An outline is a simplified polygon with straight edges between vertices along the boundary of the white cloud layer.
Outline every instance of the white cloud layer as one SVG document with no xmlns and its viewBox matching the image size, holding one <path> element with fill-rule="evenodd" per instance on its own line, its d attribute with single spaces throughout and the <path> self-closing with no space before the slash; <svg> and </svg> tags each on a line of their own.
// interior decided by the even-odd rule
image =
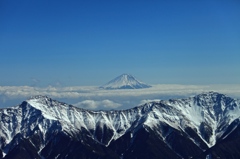
<svg viewBox="0 0 240 159">
<path fill-rule="evenodd" d="M 72 104 L 75 106 L 84 108 L 89 109 L 115 109 L 121 106 L 121 104 L 114 102 L 110 100 L 106 99 L 106 100 L 99 101 L 89 100 L 85 100 L 81 102 L 79 102 L 75 104 Z"/>
<path fill-rule="evenodd" d="M 126 108 L 151 101 L 166 98 L 186 97 L 192 95 L 204 92 L 211 91 L 215 91 L 226 94 L 235 98 L 240 98 L 240 85 L 188 85 L 166 84 L 160 84 L 158 85 L 153 85 L 153 87 L 145 89 L 121 90 L 108 90 L 100 89 L 94 86 L 86 86 L 64 87 L 55 87 L 51 86 L 45 87 L 19 86 L 0 86 L 0 102 L 2 103 L 0 107 L 3 107 L 3 103 L 5 103 L 5 106 L 13 106 L 11 105 L 7 105 L 9 101 L 14 100 L 19 100 L 18 103 L 32 96 L 39 95 L 46 95 L 54 99 L 62 99 L 62 101 L 72 104 L 77 103 L 75 105 L 83 108 L 94 109 L 105 109 Z"/>
<path fill-rule="evenodd" d="M 47 95 L 54 98 L 77 98 L 81 97 L 104 96 L 132 96 L 151 95 L 155 94 L 176 95 L 185 95 L 204 92 L 207 91 L 217 91 L 223 93 L 231 94 L 236 96 L 240 96 L 240 85 L 179 85 L 169 84 L 167 85 L 162 84 L 158 85 L 154 85 L 153 87 L 145 89 L 113 90 L 109 90 L 99 89 L 98 87 L 90 86 L 86 86 L 64 87 L 56 87 L 50 86 L 43 88 L 39 87 L 23 86 L 0 86 L 0 94 L 6 96 L 10 98 L 27 97 L 27 98 L 36 95 Z"/>
<path fill-rule="evenodd" d="M 139 104 L 140 105 L 151 102 L 157 102 L 161 100 L 157 99 L 151 99 L 153 100 L 149 99 L 143 99 L 145 100 L 141 100 Z"/>
</svg>

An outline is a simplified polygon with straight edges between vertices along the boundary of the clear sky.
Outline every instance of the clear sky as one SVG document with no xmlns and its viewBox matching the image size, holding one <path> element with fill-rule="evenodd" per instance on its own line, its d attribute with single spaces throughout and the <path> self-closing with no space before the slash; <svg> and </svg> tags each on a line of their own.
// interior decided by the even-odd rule
<svg viewBox="0 0 240 159">
<path fill-rule="evenodd" d="M 130 73 L 142 81 L 151 84 L 215 84 L 240 84 L 240 0 L 128 0 L 52 0 L 0 0 L 0 53 L 1 57 L 0 68 L 0 86 L 35 85 L 39 86 L 56 85 L 72 86 L 77 85 L 101 85 L 123 73 Z"/>
</svg>

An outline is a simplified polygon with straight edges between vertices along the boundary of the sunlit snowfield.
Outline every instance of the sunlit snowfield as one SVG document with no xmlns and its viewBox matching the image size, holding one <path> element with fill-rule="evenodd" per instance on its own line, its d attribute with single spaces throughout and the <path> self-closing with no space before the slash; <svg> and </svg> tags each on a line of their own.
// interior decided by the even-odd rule
<svg viewBox="0 0 240 159">
<path fill-rule="evenodd" d="M 58 100 L 63 101 L 78 107 L 89 109 L 98 110 L 125 109 L 140 105 L 149 101 L 164 99 L 177 98 L 182 98 L 208 91 L 215 91 L 229 95 L 235 98 L 240 98 L 240 85 L 189 85 L 159 84 L 154 86 L 153 84 L 151 88 L 139 89 L 108 90 L 101 89 L 96 86 L 83 86 L 61 87 L 55 87 L 51 86 L 45 87 L 18 86 L 0 86 L 0 97 L 1 103 L 0 107 L 8 107 L 16 105 L 29 98 L 36 95 L 45 95 Z"/>
</svg>

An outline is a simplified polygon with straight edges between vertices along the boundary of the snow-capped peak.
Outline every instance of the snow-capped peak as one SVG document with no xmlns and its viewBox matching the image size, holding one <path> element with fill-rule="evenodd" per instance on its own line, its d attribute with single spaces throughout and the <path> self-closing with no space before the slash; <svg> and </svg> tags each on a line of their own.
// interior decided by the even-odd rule
<svg viewBox="0 0 240 159">
<path fill-rule="evenodd" d="M 42 101 L 49 101 L 53 100 L 49 97 L 44 95 L 34 95 L 36 96 L 32 96 L 28 99 L 26 100 L 29 101 L 33 100 L 41 102 Z"/>
<path fill-rule="evenodd" d="M 106 84 L 100 87 L 100 88 L 109 89 L 132 89 L 147 88 L 151 87 L 151 86 L 139 81 L 133 76 L 129 74 L 123 74 L 119 76 L 112 80 Z"/>
</svg>

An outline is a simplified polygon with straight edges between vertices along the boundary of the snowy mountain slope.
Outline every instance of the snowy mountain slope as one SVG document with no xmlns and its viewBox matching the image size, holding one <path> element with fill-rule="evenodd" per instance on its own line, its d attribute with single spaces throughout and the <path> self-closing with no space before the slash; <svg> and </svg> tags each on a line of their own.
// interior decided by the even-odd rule
<svg viewBox="0 0 240 159">
<path fill-rule="evenodd" d="M 182 114 L 189 119 L 189 120 L 193 122 L 191 123 L 197 130 L 201 137 L 203 137 L 209 146 L 213 146 L 216 142 L 216 141 L 222 134 L 225 130 L 224 128 L 225 128 L 236 119 L 240 117 L 240 109 L 239 111 L 240 106 L 239 104 L 240 102 L 233 99 L 222 94 L 221 94 L 214 92 L 207 92 L 209 93 L 204 93 L 188 99 L 178 100 L 171 100 L 166 103 L 175 107 L 178 107 L 179 110 L 181 110 Z M 211 131 L 211 135 L 208 137 L 204 137 L 204 134 L 201 133 L 202 129 L 206 128 L 207 126 L 210 131 Z"/>
<path fill-rule="evenodd" d="M 56 149 L 56 141 L 66 141 L 73 146 L 71 151 L 76 150 L 76 143 L 85 149 L 86 153 L 94 158 L 98 158 L 100 154 L 111 155 L 119 157 L 122 155 L 126 158 L 131 158 L 133 154 L 131 151 L 136 151 L 136 155 L 138 155 L 137 151 L 145 151 L 149 154 L 152 150 L 141 149 L 138 138 L 145 137 L 148 142 L 140 141 L 144 144 L 148 144 L 154 142 L 160 148 L 157 155 L 164 153 L 168 154 L 167 158 L 174 154 L 173 158 L 193 156 L 197 154 L 199 155 L 220 142 L 229 137 L 238 130 L 240 113 L 240 102 L 224 95 L 214 92 L 208 92 L 190 98 L 155 102 L 147 103 L 141 106 L 126 110 L 118 111 L 91 111 L 82 109 L 63 103 L 53 100 L 45 96 L 37 96 L 25 101 L 20 105 L 12 108 L 4 109 L 0 109 L 0 153 L 2 150 L 2 156 L 6 158 L 14 158 L 13 154 L 18 154 L 27 155 L 21 150 L 29 146 L 34 157 L 45 158 L 57 157 L 57 152 L 48 151 L 51 149 Z M 66 148 L 60 146 L 56 151 L 62 152 L 64 149 L 66 153 L 59 158 L 67 158 L 66 156 L 70 155 Z M 180 145 L 184 143 L 186 151 L 183 151 Z M 88 146 L 96 152 L 93 157 L 93 151 L 90 152 Z M 150 155 L 155 153 L 153 151 Z"/>
<path fill-rule="evenodd" d="M 123 74 L 119 76 L 112 80 L 106 84 L 100 87 L 100 88 L 107 89 L 132 89 L 147 88 L 151 87 L 151 86 L 139 81 L 134 77 L 131 75 L 127 74 Z"/>
</svg>

